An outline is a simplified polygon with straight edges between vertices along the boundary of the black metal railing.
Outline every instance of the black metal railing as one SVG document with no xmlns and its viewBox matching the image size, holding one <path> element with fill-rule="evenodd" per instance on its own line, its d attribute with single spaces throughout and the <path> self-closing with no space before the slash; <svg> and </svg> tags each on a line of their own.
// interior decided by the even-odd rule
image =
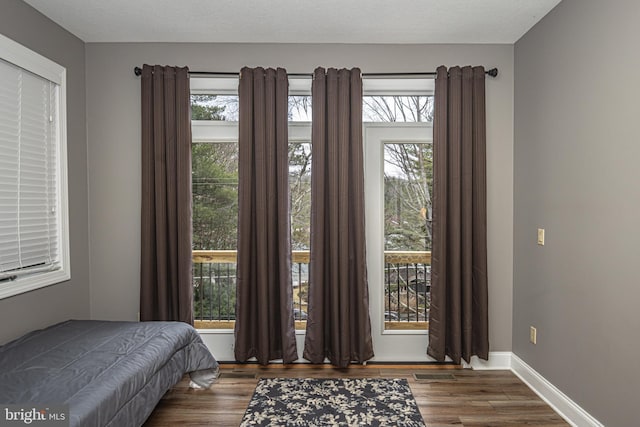
<svg viewBox="0 0 640 427">
<path fill-rule="evenodd" d="M 384 293 L 385 315 L 385 322 L 427 322 L 430 304 L 430 252 L 420 251 L 385 251 Z"/>
<path fill-rule="evenodd" d="M 426 251 L 386 251 L 384 279 L 385 324 L 395 324 L 394 329 L 403 329 L 408 323 L 427 322 L 430 302 L 430 269 L 431 253 Z M 236 251 L 193 251 L 194 317 L 196 321 L 196 326 L 202 328 L 226 329 L 233 328 L 235 317 L 236 279 Z M 295 320 L 304 321 L 307 317 L 307 303 L 309 284 L 308 278 L 310 257 L 308 251 L 292 251 L 292 278 Z"/>
</svg>

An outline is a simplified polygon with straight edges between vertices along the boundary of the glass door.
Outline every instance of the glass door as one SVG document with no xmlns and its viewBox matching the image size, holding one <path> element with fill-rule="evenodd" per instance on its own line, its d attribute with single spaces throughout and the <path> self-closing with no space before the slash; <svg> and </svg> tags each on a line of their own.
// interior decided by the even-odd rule
<svg viewBox="0 0 640 427">
<path fill-rule="evenodd" d="M 428 336 L 428 315 L 430 304 L 431 219 L 432 159 L 432 128 L 430 123 L 367 123 L 364 130 L 365 148 L 365 194 L 370 308 L 375 357 L 376 361 L 429 361 L 426 352 Z"/>
</svg>

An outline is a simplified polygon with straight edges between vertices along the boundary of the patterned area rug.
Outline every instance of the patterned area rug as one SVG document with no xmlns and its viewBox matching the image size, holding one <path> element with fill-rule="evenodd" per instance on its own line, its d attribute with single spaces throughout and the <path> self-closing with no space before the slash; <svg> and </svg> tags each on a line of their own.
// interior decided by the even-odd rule
<svg viewBox="0 0 640 427">
<path fill-rule="evenodd" d="M 425 426 L 407 381 L 403 379 L 322 379 L 277 378 L 273 379 L 260 379 L 240 426 L 380 426 L 421 427 Z"/>
</svg>

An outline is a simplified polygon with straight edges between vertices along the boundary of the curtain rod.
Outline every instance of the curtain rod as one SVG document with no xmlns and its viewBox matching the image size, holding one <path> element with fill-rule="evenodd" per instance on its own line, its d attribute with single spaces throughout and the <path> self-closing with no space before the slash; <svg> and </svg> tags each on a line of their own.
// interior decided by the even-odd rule
<svg viewBox="0 0 640 427">
<path fill-rule="evenodd" d="M 362 73 L 362 77 L 389 77 L 410 76 L 414 77 L 421 76 L 430 76 L 428 77 L 436 76 L 436 72 L 398 72 L 396 73 Z M 201 71 L 189 71 L 189 75 L 198 75 L 221 76 L 239 76 L 239 72 L 223 72 Z M 288 73 L 287 75 L 291 77 L 305 77 L 312 78 L 314 74 L 310 73 Z M 493 68 L 485 71 L 485 74 L 492 77 L 496 77 L 498 74 L 498 68 Z M 142 73 L 142 69 L 136 66 L 134 69 L 134 74 L 139 77 Z"/>
</svg>

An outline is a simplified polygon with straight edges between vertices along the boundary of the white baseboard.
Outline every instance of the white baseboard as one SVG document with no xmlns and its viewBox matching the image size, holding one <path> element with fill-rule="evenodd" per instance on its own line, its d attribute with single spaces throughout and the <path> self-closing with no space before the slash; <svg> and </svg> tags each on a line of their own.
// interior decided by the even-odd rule
<svg viewBox="0 0 640 427">
<path fill-rule="evenodd" d="M 511 370 L 543 400 L 548 404 L 571 425 L 577 427 L 603 427 L 605 426 L 584 410 L 561 391 L 518 357 L 511 353 Z"/>
<path fill-rule="evenodd" d="M 489 352 L 489 359 L 486 361 L 475 356 L 471 357 L 471 364 L 466 364 L 463 360 L 463 367 L 470 367 L 475 370 L 511 370 L 511 362 L 512 352 Z"/>
<path fill-rule="evenodd" d="M 472 357 L 470 365 L 463 361 L 463 367 L 478 370 L 510 370 L 517 376 L 543 400 L 550 406 L 571 425 L 575 427 L 603 427 L 605 426 L 579 406 L 561 391 L 518 357 L 511 352 L 490 352 L 488 361 L 483 360 L 476 357 Z"/>
</svg>

